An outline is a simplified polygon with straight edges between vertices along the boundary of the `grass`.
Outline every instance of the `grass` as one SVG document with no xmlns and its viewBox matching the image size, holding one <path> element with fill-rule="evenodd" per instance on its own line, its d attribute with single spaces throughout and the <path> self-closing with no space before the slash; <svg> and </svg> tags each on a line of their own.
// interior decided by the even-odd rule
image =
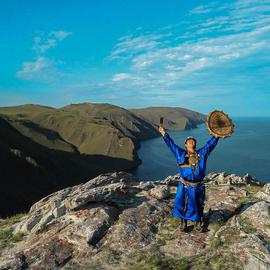
<svg viewBox="0 0 270 270">
<path fill-rule="evenodd" d="M 193 256 L 185 258 L 177 257 L 173 258 L 165 256 L 160 250 L 160 245 L 162 242 L 151 245 L 151 247 L 130 253 L 127 260 L 124 261 L 124 269 L 131 270 L 139 269 L 144 270 L 212 270 L 238 270 L 242 269 L 242 263 L 238 258 L 234 257 L 232 253 L 224 246 L 219 238 L 216 238 L 203 252 L 198 255 Z"/>
<path fill-rule="evenodd" d="M 240 198 L 237 204 L 237 208 L 241 208 L 242 207 L 248 203 L 252 201 L 257 200 L 257 198 L 253 196 L 255 195 L 251 193 L 251 194 L 248 195 L 248 196 Z"/>
<path fill-rule="evenodd" d="M 77 147 L 80 153 L 106 155 L 113 157 L 133 160 L 134 145 L 131 139 L 139 133 L 137 125 L 131 125 L 132 122 L 141 122 L 140 127 L 140 131 L 151 137 L 151 133 L 157 132 L 157 129 L 151 125 L 158 122 L 159 118 L 157 115 L 171 113 L 170 120 L 167 124 L 169 129 L 184 130 L 189 119 L 193 119 L 196 123 L 202 123 L 201 116 L 196 116 L 191 112 L 187 110 L 181 111 L 177 109 L 167 108 L 162 109 L 158 108 L 142 109 L 130 111 L 115 105 L 109 104 L 84 103 L 72 104 L 58 109 L 51 107 L 34 104 L 27 104 L 18 106 L 0 107 L 0 114 L 5 116 L 7 120 L 12 122 L 18 130 L 33 140 L 49 148 L 71 152 L 75 151 L 71 144 Z M 123 136 L 119 137 L 120 133 Z"/>
<path fill-rule="evenodd" d="M 222 245 L 222 241 L 218 238 L 214 236 L 217 231 L 221 228 L 224 223 L 223 221 L 217 221 L 213 223 L 212 222 L 209 226 L 213 229 L 213 234 L 210 238 L 209 240 L 209 244 L 208 248 L 211 250 L 212 249 L 214 249 Z"/>
<path fill-rule="evenodd" d="M 122 262 L 123 268 L 127 270 L 135 270 L 139 269 L 144 270 L 189 270 L 189 263 L 187 259 L 183 258 L 173 258 L 166 256 L 161 252 L 160 247 L 166 245 L 166 240 L 170 240 L 174 238 L 173 233 L 175 229 L 179 227 L 179 218 L 169 215 L 165 217 L 164 222 L 159 230 L 158 236 L 155 241 L 146 247 L 142 249 L 134 251 L 128 254 L 127 255 Z"/>
<path fill-rule="evenodd" d="M 222 231 L 217 237 L 211 236 L 209 244 L 203 252 L 198 255 L 193 256 L 188 258 L 190 265 L 190 270 L 238 270 L 243 269 L 242 263 L 239 259 L 234 256 L 228 248 L 229 244 L 229 240 L 232 243 L 238 241 L 236 237 L 238 232 L 224 229 L 226 231 Z M 220 223 L 216 223 L 216 231 L 223 225 Z M 221 241 L 221 237 L 223 238 Z"/>
<path fill-rule="evenodd" d="M 164 226 L 168 228 L 169 229 L 175 230 L 180 224 L 180 219 L 176 217 L 170 215 L 166 217 L 165 220 Z"/>
<path fill-rule="evenodd" d="M 229 228 L 221 232 L 218 238 L 217 237 L 213 237 L 209 244 L 200 254 L 184 258 L 178 257 L 171 257 L 167 256 L 161 251 L 160 247 L 166 245 L 166 240 L 167 232 L 179 225 L 178 219 L 172 216 L 167 216 L 159 233 L 161 237 L 157 239 L 149 245 L 139 250 L 136 250 L 126 254 L 126 252 L 124 257 L 120 256 L 117 251 L 107 253 L 107 251 L 102 252 L 98 258 L 98 260 L 95 260 L 96 254 L 93 258 L 93 261 L 89 262 L 89 266 L 84 268 L 82 270 L 107 269 L 107 265 L 115 266 L 115 269 L 136 270 L 209 270 L 239 270 L 244 268 L 240 260 L 231 253 L 228 247 L 230 241 L 238 241 L 236 237 L 238 231 L 234 231 Z M 215 232 L 218 231 L 223 224 L 222 222 L 212 223 Z M 66 268 L 68 269 L 77 270 L 81 269 L 75 266 L 72 268 Z M 220 235 L 225 241 L 226 242 L 221 241 Z"/>
<path fill-rule="evenodd" d="M 251 193 L 256 193 L 262 190 L 263 186 L 257 185 L 246 185 L 240 188 L 243 189 Z"/>
<path fill-rule="evenodd" d="M 0 249 L 7 247 L 12 243 L 20 241 L 23 239 L 24 234 L 20 233 L 16 233 L 16 234 L 13 233 L 13 229 L 9 228 L 10 229 L 0 229 Z"/>
<path fill-rule="evenodd" d="M 164 245 L 167 240 L 173 239 L 171 232 L 179 226 L 179 219 L 172 216 L 167 216 L 159 234 L 161 236 L 156 243 L 152 244 L 150 248 L 134 252 L 128 255 L 128 259 L 124 263 L 124 269 L 131 270 L 139 269 L 146 270 L 169 270 L 173 269 L 178 270 L 203 270 L 216 269 L 220 270 L 225 269 L 241 269 L 241 262 L 228 253 L 227 247 L 224 244 L 220 237 L 212 237 L 207 247 L 201 254 L 184 258 L 177 257 L 173 258 L 165 256 L 160 250 L 160 246 Z M 217 231 L 225 224 L 223 222 L 217 222 L 211 224 L 215 233 Z M 231 234 L 235 240 L 234 233 L 227 231 L 224 233 L 226 240 Z"/>
<path fill-rule="evenodd" d="M 216 220 L 218 221 L 209 224 L 209 228 L 210 226 L 213 230 L 215 234 L 225 223 L 223 220 Z"/>
<path fill-rule="evenodd" d="M 240 236 L 239 231 L 238 229 L 231 227 L 227 227 L 219 233 L 219 238 L 222 239 L 222 242 L 224 246 L 228 246 L 232 244 L 237 243 L 244 241 L 244 239 Z"/>
<path fill-rule="evenodd" d="M 221 242 L 220 238 L 216 238 L 216 237 L 212 239 L 211 240 L 209 244 L 209 248 L 212 249 L 216 248 L 222 245 L 222 240 Z"/>
<path fill-rule="evenodd" d="M 24 235 L 23 233 L 18 233 L 14 234 L 13 232 L 13 228 L 11 228 L 12 225 L 19 222 L 23 216 L 24 217 L 27 213 L 25 212 L 23 213 L 19 213 L 12 216 L 8 217 L 5 219 L 0 221 L 0 249 L 2 249 L 9 246 L 12 243 L 20 241 L 23 239 Z"/>
<path fill-rule="evenodd" d="M 127 257 L 124 262 L 124 268 L 128 270 L 135 270 L 139 269 L 144 270 L 187 270 L 190 268 L 188 260 L 181 258 L 173 258 L 167 257 L 160 251 L 159 244 L 151 244 L 150 248 L 146 248 L 141 250 L 130 253 Z"/>
<path fill-rule="evenodd" d="M 26 212 L 22 212 L 24 213 L 19 213 L 12 216 L 8 217 L 5 219 L 0 221 L 0 228 L 5 226 L 9 226 L 14 224 L 20 221 L 22 217 L 23 217 L 28 213 Z"/>
<path fill-rule="evenodd" d="M 164 218 L 164 222 L 159 230 L 158 236 L 159 234 L 159 239 L 164 240 L 162 241 L 171 240 L 174 238 L 173 232 L 180 226 L 180 219 L 176 217 L 169 215 Z"/>
<path fill-rule="evenodd" d="M 233 270 L 242 269 L 242 265 L 240 261 L 233 256 L 233 254 L 227 251 L 220 251 L 216 253 L 215 253 L 210 260 L 209 263 L 215 270 Z"/>
</svg>

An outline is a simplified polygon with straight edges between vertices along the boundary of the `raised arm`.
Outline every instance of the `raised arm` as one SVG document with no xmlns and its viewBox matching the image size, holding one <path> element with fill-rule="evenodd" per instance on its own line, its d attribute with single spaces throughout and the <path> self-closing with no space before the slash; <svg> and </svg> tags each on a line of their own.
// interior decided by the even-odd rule
<svg viewBox="0 0 270 270">
<path fill-rule="evenodd" d="M 215 147 L 216 146 L 219 139 L 219 137 L 216 138 L 215 136 L 212 136 L 207 142 L 204 147 L 203 147 L 200 149 L 198 150 L 202 151 L 203 154 L 207 156 L 209 156 L 212 151 Z"/>
<path fill-rule="evenodd" d="M 181 152 L 184 152 L 184 149 L 181 148 L 177 145 L 176 145 L 170 136 L 167 132 L 166 130 L 163 136 L 163 138 L 165 142 L 170 149 L 173 154 L 178 161 L 178 157 L 180 156 Z"/>
</svg>

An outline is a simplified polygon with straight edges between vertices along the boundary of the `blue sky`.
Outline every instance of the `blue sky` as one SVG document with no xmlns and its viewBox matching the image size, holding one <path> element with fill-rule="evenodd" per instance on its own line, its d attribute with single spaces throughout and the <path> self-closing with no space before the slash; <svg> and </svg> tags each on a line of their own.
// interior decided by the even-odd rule
<svg viewBox="0 0 270 270">
<path fill-rule="evenodd" d="M 11 1 L 1 2 L 0 19 L 1 42 L 0 47 L 0 106 L 8 106 L 29 103 L 34 103 L 58 107 L 73 103 L 89 102 L 110 103 L 126 108 L 139 108 L 151 106 L 163 106 L 182 107 L 206 113 L 215 109 L 220 109 L 233 116 L 258 116 L 265 115 L 270 116 L 270 65 L 270 0 L 212 1 L 166 1 L 162 0 L 132 1 L 127 0 L 87 1 L 78 0 L 74 1 Z"/>
</svg>

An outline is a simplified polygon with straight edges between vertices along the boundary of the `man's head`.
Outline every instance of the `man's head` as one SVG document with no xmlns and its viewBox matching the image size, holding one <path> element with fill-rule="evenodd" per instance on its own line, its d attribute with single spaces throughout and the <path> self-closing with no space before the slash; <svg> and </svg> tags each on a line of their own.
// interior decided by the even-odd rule
<svg viewBox="0 0 270 270">
<path fill-rule="evenodd" d="M 196 148 L 196 139 L 194 137 L 190 136 L 188 136 L 185 140 L 185 146 L 187 150 L 187 151 L 191 152 L 195 152 L 194 151 Z"/>
</svg>

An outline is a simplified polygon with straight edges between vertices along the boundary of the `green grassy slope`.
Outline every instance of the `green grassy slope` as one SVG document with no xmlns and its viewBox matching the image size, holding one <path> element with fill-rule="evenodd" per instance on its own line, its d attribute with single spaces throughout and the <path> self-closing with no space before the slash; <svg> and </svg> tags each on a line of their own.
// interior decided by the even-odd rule
<svg viewBox="0 0 270 270">
<path fill-rule="evenodd" d="M 103 172 L 122 170 L 134 168 L 140 163 L 136 150 L 139 146 L 141 140 L 152 138 L 161 135 L 158 131 L 159 117 L 163 115 L 166 128 L 180 130 L 194 127 L 205 119 L 204 115 L 184 109 L 178 108 L 154 107 L 142 109 L 126 109 L 106 103 L 82 103 L 80 104 L 71 104 L 58 109 L 42 105 L 30 104 L 8 107 L 0 107 L 0 163 L 2 188 L 0 190 L 0 216 L 26 209 L 37 200 L 52 192 L 61 188 L 83 182 Z M 8 205 L 4 202 L 8 200 Z"/>
<path fill-rule="evenodd" d="M 0 217 L 4 217 L 30 208 L 32 204 L 46 195 L 62 188 L 83 182 L 85 182 L 99 174 L 105 172 L 119 170 L 123 170 L 134 166 L 134 162 L 125 159 L 108 157 L 103 155 L 93 155 L 81 154 L 78 152 L 73 152 L 51 149 L 42 145 L 23 135 L 6 120 L 0 117 L 0 177 L 1 181 L 0 198 Z"/>
<path fill-rule="evenodd" d="M 186 109 L 177 107 L 146 107 L 148 108 L 136 109 L 128 109 L 132 112 L 138 116 L 146 121 L 152 123 L 157 129 L 159 125 L 159 121 L 160 117 L 164 117 L 164 125 L 166 129 L 173 130 L 183 130 L 192 128 L 196 127 L 198 123 L 203 123 L 206 119 L 206 115 Z"/>
<path fill-rule="evenodd" d="M 54 109 L 36 105 L 32 105 L 16 106 L 12 108 L 6 107 L 0 108 L 0 113 L 19 131 L 26 136 L 39 143 L 49 148 L 72 152 L 76 150 L 82 154 L 98 154 L 131 160 L 136 160 L 135 149 L 138 139 L 142 139 L 150 137 L 157 136 L 158 132 L 147 122 L 137 117 L 127 110 L 120 107 L 108 104 L 101 104 L 84 103 L 69 105 L 58 109 Z"/>
</svg>

